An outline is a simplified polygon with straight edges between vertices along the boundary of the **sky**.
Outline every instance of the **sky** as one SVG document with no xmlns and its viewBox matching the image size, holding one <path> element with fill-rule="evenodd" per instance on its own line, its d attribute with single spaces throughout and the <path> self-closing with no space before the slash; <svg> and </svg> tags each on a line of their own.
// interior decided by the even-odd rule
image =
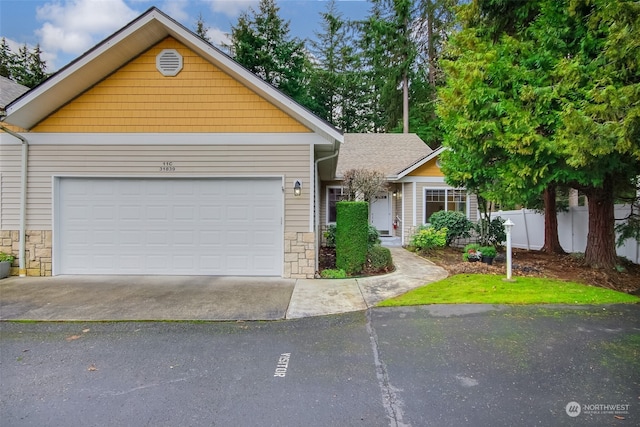
<svg viewBox="0 0 640 427">
<path fill-rule="evenodd" d="M 0 0 L 0 38 L 5 38 L 13 53 L 26 43 L 30 49 L 39 43 L 49 73 L 58 70 L 137 17 L 151 7 L 155 6 L 191 30 L 195 30 L 196 22 L 200 13 L 208 29 L 207 33 L 212 43 L 217 44 L 226 41 L 232 25 L 236 23 L 240 13 L 251 7 L 257 8 L 259 0 L 30 0 Z M 321 13 L 326 11 L 327 0 L 276 0 L 276 4 L 280 9 L 280 17 L 290 22 L 290 36 L 302 39 L 313 39 L 316 33 L 321 31 Z M 371 5 L 365 0 L 337 0 L 336 4 L 345 19 L 362 19 L 368 14 Z"/>
</svg>

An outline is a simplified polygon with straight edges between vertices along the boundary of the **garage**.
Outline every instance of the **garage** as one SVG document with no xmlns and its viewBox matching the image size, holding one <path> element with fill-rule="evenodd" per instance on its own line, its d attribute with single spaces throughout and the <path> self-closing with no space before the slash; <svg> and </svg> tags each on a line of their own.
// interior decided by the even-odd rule
<svg viewBox="0 0 640 427">
<path fill-rule="evenodd" d="M 115 178 L 59 177 L 54 180 L 54 274 L 232 275 L 239 276 L 281 276 L 283 263 L 283 199 L 281 178 Z"/>
</svg>

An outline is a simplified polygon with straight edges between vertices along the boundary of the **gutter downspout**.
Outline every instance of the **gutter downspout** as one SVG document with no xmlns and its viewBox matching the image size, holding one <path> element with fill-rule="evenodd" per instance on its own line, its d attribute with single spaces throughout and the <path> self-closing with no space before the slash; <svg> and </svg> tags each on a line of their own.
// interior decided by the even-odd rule
<svg viewBox="0 0 640 427">
<path fill-rule="evenodd" d="M 336 149 L 334 153 L 331 155 L 318 159 L 314 162 L 315 184 L 315 205 L 315 222 L 314 227 L 317 238 L 315 254 L 314 259 L 314 271 L 318 273 L 319 267 L 319 252 L 321 240 L 319 232 L 320 230 L 320 208 L 319 204 L 320 198 L 320 182 L 319 177 L 318 164 L 323 161 L 331 159 L 337 157 L 339 153 L 339 149 Z"/>
<path fill-rule="evenodd" d="M 19 277 L 26 277 L 26 265 L 25 261 L 26 247 L 25 243 L 26 233 L 26 207 L 27 185 L 27 170 L 28 148 L 28 142 L 26 138 L 0 124 L 0 129 L 20 140 L 22 148 L 21 163 L 21 187 L 19 237 Z M 0 117 L 1 120 L 5 117 Z"/>
</svg>

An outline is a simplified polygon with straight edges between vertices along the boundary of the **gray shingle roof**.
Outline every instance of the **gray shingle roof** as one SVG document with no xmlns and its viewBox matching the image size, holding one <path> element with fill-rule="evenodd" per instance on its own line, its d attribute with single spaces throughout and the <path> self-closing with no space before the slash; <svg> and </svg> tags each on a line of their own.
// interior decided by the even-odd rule
<svg viewBox="0 0 640 427">
<path fill-rule="evenodd" d="M 0 76 L 0 109 L 4 109 L 8 104 L 29 90 L 29 88 L 21 85 L 5 77 Z"/>
<path fill-rule="evenodd" d="M 397 175 L 434 151 L 429 147 L 415 134 L 344 134 L 344 141 L 341 145 L 336 174 L 340 179 L 344 172 L 351 169 L 366 169 L 379 171 L 390 177 Z"/>
</svg>

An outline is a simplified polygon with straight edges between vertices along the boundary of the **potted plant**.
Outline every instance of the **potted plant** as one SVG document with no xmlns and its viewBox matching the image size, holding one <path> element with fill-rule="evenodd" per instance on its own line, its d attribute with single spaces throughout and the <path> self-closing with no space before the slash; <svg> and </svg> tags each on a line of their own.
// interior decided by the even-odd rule
<svg viewBox="0 0 640 427">
<path fill-rule="evenodd" d="M 479 249 L 479 244 L 475 243 L 465 245 L 464 250 L 462 257 L 464 261 L 472 262 L 476 262 L 480 260 L 482 255 Z"/>
<path fill-rule="evenodd" d="M 8 277 L 10 273 L 11 266 L 15 258 L 13 255 L 4 253 L 5 252 L 0 252 L 0 279 Z"/>
<path fill-rule="evenodd" d="M 483 246 L 485 247 L 480 247 L 479 250 L 481 252 L 482 256 L 482 262 L 483 262 L 489 265 L 492 265 L 494 259 L 497 253 L 495 247 L 491 246 Z"/>
</svg>

